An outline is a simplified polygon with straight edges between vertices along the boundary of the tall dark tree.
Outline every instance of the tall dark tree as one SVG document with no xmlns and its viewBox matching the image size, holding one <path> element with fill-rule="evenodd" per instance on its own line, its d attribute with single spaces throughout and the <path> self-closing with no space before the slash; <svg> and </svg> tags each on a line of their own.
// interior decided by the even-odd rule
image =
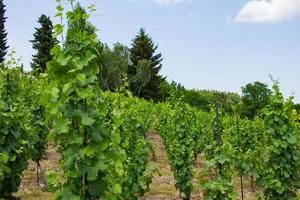
<svg viewBox="0 0 300 200">
<path fill-rule="evenodd" d="M 138 35 L 134 39 L 132 43 L 132 47 L 130 50 L 130 55 L 131 63 L 128 68 L 129 84 L 130 90 L 137 96 L 142 97 L 148 100 L 152 99 L 155 101 L 161 100 L 163 93 L 162 84 L 165 78 L 158 74 L 162 67 L 161 61 L 162 63 L 162 57 L 161 53 L 156 54 L 157 47 L 152 40 L 149 35 L 145 33 L 145 29 L 141 28 Z"/>
<path fill-rule="evenodd" d="M 31 64 L 35 74 L 36 72 L 37 74 L 45 72 L 46 68 L 46 63 L 52 59 L 52 57 L 50 53 L 51 49 L 57 44 L 57 40 L 53 38 L 54 31 L 53 28 L 52 22 L 49 17 L 43 14 L 38 20 L 38 23 L 42 26 L 39 28 L 35 28 L 36 32 L 34 34 L 34 40 L 31 41 L 33 45 L 33 48 L 38 51 L 37 52 L 33 57 L 32 64 Z"/>
<path fill-rule="evenodd" d="M 245 87 L 242 87 L 242 92 L 243 96 L 242 97 L 243 107 L 242 114 L 250 119 L 252 119 L 269 103 L 272 92 L 268 87 L 268 85 L 257 81 L 256 82 L 247 84 Z"/>
<path fill-rule="evenodd" d="M 7 34 L 5 28 L 5 23 L 7 18 L 5 16 L 5 11 L 6 11 L 5 7 L 6 7 L 3 2 L 3 0 L 0 0 L 0 64 L 2 64 L 5 60 L 5 56 L 7 52 L 8 47 L 7 42 Z"/>
</svg>

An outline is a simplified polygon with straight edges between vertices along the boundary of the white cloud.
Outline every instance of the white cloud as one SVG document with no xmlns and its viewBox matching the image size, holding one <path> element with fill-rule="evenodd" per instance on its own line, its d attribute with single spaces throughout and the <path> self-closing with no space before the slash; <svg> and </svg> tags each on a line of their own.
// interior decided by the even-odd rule
<svg viewBox="0 0 300 200">
<path fill-rule="evenodd" d="M 252 0 L 248 2 L 247 2 L 241 10 L 240 10 L 235 18 L 236 23 L 237 22 L 278 22 L 286 20 L 291 20 L 300 15 L 300 0 Z"/>
</svg>

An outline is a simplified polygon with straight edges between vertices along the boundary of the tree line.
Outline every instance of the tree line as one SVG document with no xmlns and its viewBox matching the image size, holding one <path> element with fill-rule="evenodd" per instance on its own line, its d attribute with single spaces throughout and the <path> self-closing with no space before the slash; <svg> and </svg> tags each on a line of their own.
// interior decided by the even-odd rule
<svg viewBox="0 0 300 200">
<path fill-rule="evenodd" d="M 118 91 L 127 81 L 129 85 L 128 88 L 135 96 L 156 102 L 161 101 L 165 101 L 170 95 L 170 88 L 173 84 L 177 85 L 177 89 L 184 95 L 183 101 L 208 113 L 211 104 L 218 103 L 228 113 L 233 112 L 233 108 L 236 104 L 240 104 L 240 111 L 243 116 L 251 118 L 268 103 L 270 95 L 270 90 L 266 84 L 259 82 L 250 83 L 242 88 L 242 96 L 232 92 L 222 92 L 211 90 L 205 90 L 187 89 L 182 85 L 174 81 L 170 83 L 166 82 L 166 77 L 160 74 L 162 67 L 162 54 L 157 52 L 159 48 L 144 28 L 141 28 L 136 36 L 132 40 L 130 48 L 120 43 L 115 43 L 111 48 L 106 44 L 98 41 L 97 47 L 101 53 L 98 57 L 98 62 L 100 65 L 100 72 L 98 76 L 98 81 L 101 88 L 107 91 Z M 46 71 L 48 62 L 52 59 L 51 50 L 59 41 L 54 36 L 54 28 L 50 17 L 43 14 L 38 19 L 39 28 L 36 28 L 31 41 L 33 50 L 36 50 L 36 54 L 32 56 L 32 60 L 30 65 L 32 69 L 31 73 L 37 76 Z M 6 18 L 5 15 L 6 8 L 2 0 L 0 2 L 0 63 L 4 62 L 8 47 L 7 43 L 5 25 Z M 87 13 L 79 4 L 74 8 L 82 13 Z M 296 104 L 294 109 L 300 110 L 300 104 Z M 90 31 L 96 33 L 96 29 L 90 27 Z M 82 25 L 87 22 L 81 21 Z"/>
</svg>

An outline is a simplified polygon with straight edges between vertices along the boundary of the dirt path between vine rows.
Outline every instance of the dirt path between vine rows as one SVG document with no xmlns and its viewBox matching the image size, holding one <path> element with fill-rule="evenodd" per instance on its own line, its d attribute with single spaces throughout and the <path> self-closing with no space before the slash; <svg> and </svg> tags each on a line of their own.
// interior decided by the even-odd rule
<svg viewBox="0 0 300 200">
<path fill-rule="evenodd" d="M 179 192 L 175 189 L 175 182 L 171 168 L 164 145 L 162 139 L 159 134 L 154 131 L 150 131 L 149 136 L 149 141 L 154 147 L 155 156 L 157 157 L 156 162 L 152 159 L 150 159 L 149 165 L 156 165 L 160 174 L 156 174 L 153 179 L 153 182 L 150 186 L 150 192 L 146 193 L 146 195 L 139 200 L 181 200 Z M 191 200 L 203 200 L 203 195 L 200 190 L 200 185 L 199 180 L 204 178 L 205 170 L 205 165 L 203 159 L 200 156 L 194 164 L 194 171 L 193 190 Z M 256 195 L 261 192 L 258 190 L 254 193 L 251 192 L 250 180 L 248 176 L 244 180 L 244 200 L 252 200 L 257 199 Z M 235 177 L 233 180 L 236 188 L 236 191 L 239 195 L 238 199 L 241 200 L 239 184 L 239 177 Z"/>
<path fill-rule="evenodd" d="M 152 154 L 149 162 L 149 166 L 154 165 L 157 167 L 159 173 L 156 173 L 153 179 L 153 183 L 150 186 L 150 192 L 146 193 L 144 197 L 140 198 L 140 200 L 181 200 L 180 195 L 178 191 L 176 191 L 175 182 L 171 168 L 163 142 L 162 137 L 154 131 L 150 131 L 148 138 L 150 142 L 154 148 L 154 153 L 157 161 L 154 160 Z M 202 195 L 199 191 L 195 190 L 192 194 L 192 200 L 198 200 L 202 199 Z M 196 188 L 198 184 L 196 180 L 193 181 Z"/>
</svg>

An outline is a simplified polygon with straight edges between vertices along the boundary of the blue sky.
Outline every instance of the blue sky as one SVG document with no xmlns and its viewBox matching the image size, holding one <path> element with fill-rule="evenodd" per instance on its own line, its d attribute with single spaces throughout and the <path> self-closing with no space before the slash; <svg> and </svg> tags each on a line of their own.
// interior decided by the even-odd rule
<svg viewBox="0 0 300 200">
<path fill-rule="evenodd" d="M 145 27 L 147 31 L 159 46 L 158 50 L 164 55 L 163 67 L 161 74 L 167 76 L 169 80 L 180 82 L 188 88 L 211 89 L 226 91 L 240 92 L 240 88 L 247 83 L 255 81 L 260 81 L 271 84 L 269 74 L 281 82 L 281 88 L 286 96 L 294 95 L 298 103 L 300 100 L 300 0 L 277 0 L 265 1 L 229 0 L 225 1 L 215 0 L 96 0 L 96 12 L 91 19 L 92 23 L 99 29 L 98 35 L 102 41 L 111 45 L 116 42 L 120 42 L 128 46 L 140 27 Z M 9 45 L 17 51 L 17 56 L 22 56 L 27 69 L 33 52 L 30 42 L 38 17 L 43 13 L 53 17 L 55 13 L 56 0 L 5 0 L 7 7 L 7 26 Z M 95 1 L 89 0 L 81 0 L 82 4 L 87 5 Z"/>
</svg>

